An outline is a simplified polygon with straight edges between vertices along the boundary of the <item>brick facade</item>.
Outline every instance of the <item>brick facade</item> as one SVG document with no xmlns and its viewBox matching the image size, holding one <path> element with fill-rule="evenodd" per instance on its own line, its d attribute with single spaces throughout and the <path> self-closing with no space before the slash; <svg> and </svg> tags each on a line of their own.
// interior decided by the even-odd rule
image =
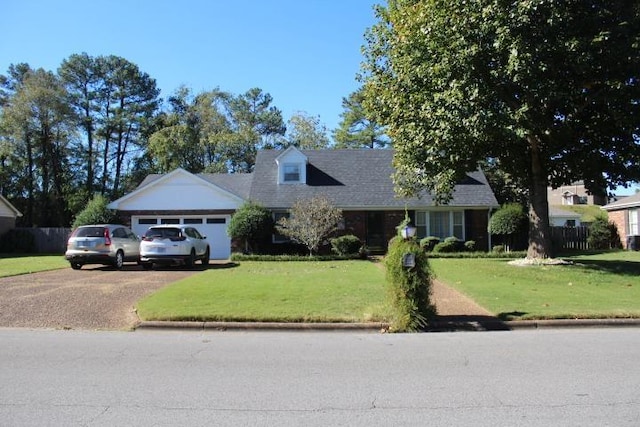
<svg viewBox="0 0 640 427">
<path fill-rule="evenodd" d="M 627 237 L 628 223 L 627 225 L 628 217 L 628 210 L 617 210 L 615 211 L 609 211 L 608 214 L 609 221 L 613 222 L 615 224 L 623 246 L 626 250 L 627 241 Z"/>
</svg>

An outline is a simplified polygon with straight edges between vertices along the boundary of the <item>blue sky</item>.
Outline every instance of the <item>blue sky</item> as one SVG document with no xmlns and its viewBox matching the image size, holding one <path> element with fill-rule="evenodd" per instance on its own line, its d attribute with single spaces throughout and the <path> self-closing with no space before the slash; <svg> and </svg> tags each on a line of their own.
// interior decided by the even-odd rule
<svg viewBox="0 0 640 427">
<path fill-rule="evenodd" d="M 24 62 L 34 67 L 55 71 L 64 59 L 75 53 L 87 52 L 91 56 L 114 54 L 125 58 L 155 79 L 165 99 L 182 83 L 196 92 L 217 88 L 239 95 L 256 86 L 273 96 L 273 105 L 282 110 L 285 121 L 299 110 L 319 118 L 330 130 L 338 126 L 342 109 L 341 100 L 360 86 L 355 79 L 362 58 L 360 49 L 364 42 L 364 31 L 375 22 L 373 6 L 381 1 L 369 0 L 114 0 L 109 1 L 45 0 L 3 0 L 2 5 L 3 36 L 0 40 L 0 74 L 5 74 L 10 64 Z"/>
</svg>

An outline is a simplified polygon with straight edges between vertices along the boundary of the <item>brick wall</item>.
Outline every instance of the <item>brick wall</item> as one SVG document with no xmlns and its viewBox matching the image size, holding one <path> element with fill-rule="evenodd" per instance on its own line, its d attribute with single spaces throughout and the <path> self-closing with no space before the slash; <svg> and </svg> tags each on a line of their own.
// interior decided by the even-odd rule
<svg viewBox="0 0 640 427">
<path fill-rule="evenodd" d="M 626 249 L 627 239 L 627 233 L 628 225 L 627 227 L 628 214 L 626 210 L 618 210 L 616 211 L 609 211 L 608 214 L 609 221 L 613 222 L 616 226 L 622 243 L 624 248 Z"/>
</svg>

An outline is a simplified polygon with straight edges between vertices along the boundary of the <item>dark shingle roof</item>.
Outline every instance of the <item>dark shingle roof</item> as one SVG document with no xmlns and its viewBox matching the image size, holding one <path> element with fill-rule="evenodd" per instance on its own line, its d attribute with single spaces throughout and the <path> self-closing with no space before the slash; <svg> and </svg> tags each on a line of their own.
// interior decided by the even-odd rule
<svg viewBox="0 0 640 427">
<path fill-rule="evenodd" d="M 400 199 L 396 197 L 391 176 L 393 172 L 392 162 L 393 152 L 389 150 L 300 150 L 308 158 L 307 175 L 307 184 L 296 184 L 278 185 L 277 180 L 278 169 L 275 160 L 283 151 L 265 150 L 258 153 L 250 195 L 251 199 L 271 208 L 288 208 L 298 199 L 307 198 L 320 194 L 328 196 L 337 207 L 350 209 L 385 208 L 414 208 L 433 206 L 433 201 L 430 195 L 426 193 L 420 198 Z M 457 186 L 449 206 L 472 207 L 499 206 L 482 171 L 468 173 L 466 181 Z"/>
</svg>

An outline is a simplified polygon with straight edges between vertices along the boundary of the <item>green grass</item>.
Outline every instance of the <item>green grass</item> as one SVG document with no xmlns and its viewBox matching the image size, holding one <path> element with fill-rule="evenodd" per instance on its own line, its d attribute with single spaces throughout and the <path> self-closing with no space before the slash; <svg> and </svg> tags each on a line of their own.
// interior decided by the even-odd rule
<svg viewBox="0 0 640 427">
<path fill-rule="evenodd" d="M 6 254 L 0 254 L 0 277 L 12 276 L 37 272 L 64 268 L 69 266 L 63 255 L 36 255 L 30 254 L 26 255 Z"/>
<path fill-rule="evenodd" d="M 507 260 L 483 259 L 431 259 L 430 263 L 438 279 L 459 290 L 502 319 L 608 318 L 640 317 L 640 252 L 621 252 L 563 257 L 574 265 L 552 266 L 533 266 L 521 267 L 509 265 Z"/>
<path fill-rule="evenodd" d="M 265 322 L 272 321 L 299 322 L 350 322 L 385 321 L 388 317 L 385 295 L 386 284 L 382 265 L 368 261 L 280 262 L 259 262 L 250 261 L 232 265 L 228 268 L 213 268 L 173 284 L 140 301 L 137 307 L 139 316 L 144 320 L 251 321 Z"/>
<path fill-rule="evenodd" d="M 601 207 L 597 205 L 557 205 L 556 207 L 560 209 L 574 212 L 581 215 L 580 222 L 592 222 L 598 217 L 602 216 L 607 217 L 607 212 L 601 209 Z"/>
</svg>

